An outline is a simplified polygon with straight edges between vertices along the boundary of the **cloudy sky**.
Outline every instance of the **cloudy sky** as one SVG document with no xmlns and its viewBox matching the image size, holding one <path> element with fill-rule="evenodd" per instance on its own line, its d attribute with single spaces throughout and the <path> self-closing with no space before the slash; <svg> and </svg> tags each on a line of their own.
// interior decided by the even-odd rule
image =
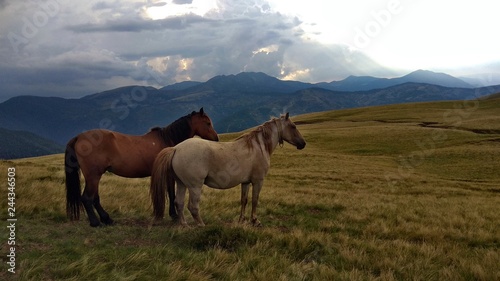
<svg viewBox="0 0 500 281">
<path fill-rule="evenodd" d="M 127 85 L 148 85 L 159 87 L 186 80 L 204 81 L 216 75 L 235 74 L 244 71 L 260 71 L 279 78 L 315 82 L 339 80 L 351 75 L 369 75 L 381 77 L 394 77 L 419 69 L 447 72 L 456 76 L 472 76 L 487 84 L 500 84 L 500 38 L 498 34 L 498 3 L 493 0 L 460 1 L 400 0 L 184 0 L 137 1 L 131 0 L 100 1 L 32 0 L 26 1 L 0 0 L 0 102 L 17 95 L 59 96 L 72 98 Z"/>
</svg>

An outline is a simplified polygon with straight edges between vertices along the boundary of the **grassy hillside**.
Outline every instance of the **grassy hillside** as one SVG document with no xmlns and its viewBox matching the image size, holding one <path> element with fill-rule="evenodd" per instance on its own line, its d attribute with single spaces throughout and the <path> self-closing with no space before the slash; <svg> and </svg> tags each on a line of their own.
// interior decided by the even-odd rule
<svg viewBox="0 0 500 281">
<path fill-rule="evenodd" d="M 64 146 L 58 144 L 50 140 L 41 137 L 29 132 L 8 130 L 0 127 L 0 159 L 11 159 L 29 157 L 52 154 L 59 153 L 64 151 Z"/>
<path fill-rule="evenodd" d="M 293 117 L 308 143 L 304 150 L 298 151 L 288 145 L 275 151 L 270 172 L 265 181 L 258 212 L 263 227 L 259 228 L 238 224 L 240 189 L 222 191 L 204 188 L 200 210 L 207 226 L 203 228 L 182 228 L 171 224 L 169 220 L 155 226 L 151 225 L 151 206 L 148 196 L 149 179 L 124 179 L 107 173 L 101 184 L 101 202 L 118 224 L 110 227 L 90 228 L 86 219 L 79 222 L 68 222 L 65 217 L 63 159 L 60 155 L 0 162 L 0 170 L 6 183 L 7 167 L 16 167 L 17 255 L 17 277 L 21 280 L 348 280 L 500 280 L 500 214 L 498 207 L 500 203 L 500 98 L 476 102 L 448 102 L 412 104 L 333 111 Z M 2 244 L 3 263 L 0 279 L 11 276 L 6 270 L 7 238 Z M 7 211 L 7 197 L 2 197 L 2 209 Z M 6 228 L 2 227 L 1 237 L 9 237 Z M 6 224 L 6 211 L 2 211 L 1 220 Z M 234 135 L 223 135 L 223 140 L 233 139 Z"/>
</svg>

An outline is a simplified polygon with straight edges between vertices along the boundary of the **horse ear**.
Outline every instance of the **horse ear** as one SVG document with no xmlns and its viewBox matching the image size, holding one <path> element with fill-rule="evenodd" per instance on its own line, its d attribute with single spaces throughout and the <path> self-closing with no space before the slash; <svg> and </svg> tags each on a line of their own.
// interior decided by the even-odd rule
<svg viewBox="0 0 500 281">
<path fill-rule="evenodd" d="M 285 120 L 288 120 L 289 118 L 289 112 L 287 112 L 285 116 Z"/>
<path fill-rule="evenodd" d="M 196 111 L 192 111 L 191 116 L 194 116 L 196 113 Z"/>
<path fill-rule="evenodd" d="M 202 107 L 199 112 L 201 114 L 199 115 L 204 115 L 204 111 L 203 107 Z"/>
</svg>

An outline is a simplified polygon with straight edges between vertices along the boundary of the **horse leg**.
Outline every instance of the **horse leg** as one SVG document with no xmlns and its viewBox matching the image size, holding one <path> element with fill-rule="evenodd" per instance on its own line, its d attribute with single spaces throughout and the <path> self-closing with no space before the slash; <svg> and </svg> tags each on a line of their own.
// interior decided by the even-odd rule
<svg viewBox="0 0 500 281">
<path fill-rule="evenodd" d="M 241 210 L 239 220 L 240 223 L 242 223 L 246 220 L 245 215 L 245 211 L 248 200 L 248 194 L 250 183 L 242 183 L 241 186 Z"/>
<path fill-rule="evenodd" d="M 88 218 L 90 223 L 90 226 L 95 227 L 100 226 L 100 223 L 94 211 L 94 205 L 93 203 L 97 194 L 97 188 L 99 180 L 99 178 L 95 179 L 91 176 L 88 176 L 89 179 L 86 178 L 85 188 L 81 198 L 82 203 L 87 213 Z"/>
<path fill-rule="evenodd" d="M 188 208 L 192 216 L 197 223 L 198 226 L 205 226 L 205 225 L 199 213 L 199 206 L 201 195 L 201 190 L 202 192 L 201 186 L 199 187 L 190 187 L 189 190 L 189 199 Z"/>
<path fill-rule="evenodd" d="M 184 226 L 187 226 L 183 211 L 184 209 L 184 202 L 186 191 L 186 187 L 182 182 L 178 181 L 177 182 L 177 191 L 175 199 L 175 206 L 177 211 L 179 223 Z"/>
<path fill-rule="evenodd" d="M 114 222 L 110 217 L 108 213 L 104 210 L 100 203 L 100 198 L 97 191 L 95 197 L 94 195 L 93 205 L 98 213 L 100 218 L 101 222 L 107 225 L 112 225 Z"/>
<path fill-rule="evenodd" d="M 175 205 L 175 179 L 167 174 L 167 187 L 168 195 L 169 211 L 169 215 L 173 221 L 177 221 L 178 220 L 178 216 Z M 171 188 L 168 187 L 170 186 Z"/>
<path fill-rule="evenodd" d="M 256 213 L 259 197 L 260 192 L 263 185 L 263 180 L 258 180 L 260 181 L 253 182 L 252 185 L 252 204 L 251 221 L 254 226 L 262 226 L 261 222 L 257 219 Z"/>
</svg>

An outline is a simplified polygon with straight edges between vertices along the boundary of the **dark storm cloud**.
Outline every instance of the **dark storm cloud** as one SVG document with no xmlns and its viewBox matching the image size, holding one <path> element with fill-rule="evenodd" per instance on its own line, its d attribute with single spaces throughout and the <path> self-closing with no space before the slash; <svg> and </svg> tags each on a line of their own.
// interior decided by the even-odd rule
<svg viewBox="0 0 500 281">
<path fill-rule="evenodd" d="M 200 16 L 192 14 L 174 17 L 155 21 L 147 20 L 143 18 L 110 20 L 103 23 L 91 23 L 69 26 L 68 30 L 78 33 L 107 32 L 130 32 L 153 31 L 159 31 L 167 29 L 185 29 L 190 27 L 195 24 L 206 23 L 213 23 L 213 20 L 206 19 Z"/>
<path fill-rule="evenodd" d="M 220 0 L 216 9 L 202 16 L 191 13 L 157 20 L 147 19 L 145 12 L 148 7 L 191 3 L 184 1 L 147 3 L 131 1 L 67 2 L 48 0 L 42 3 L 50 3 L 52 10 L 44 8 L 37 3 L 7 2 L 0 1 L 5 7 L 0 13 L 2 20 L 0 28 L 0 102 L 15 95 L 41 95 L 75 97 L 132 84 L 150 85 L 158 87 L 188 79 L 203 81 L 220 74 L 233 74 L 245 71 L 261 71 L 277 77 L 294 77 L 308 81 L 329 81 L 349 75 L 364 73 L 348 62 L 353 61 L 370 66 L 370 60 L 355 53 L 349 53 L 345 48 L 335 48 L 321 45 L 304 39 L 304 32 L 300 27 L 300 19 L 273 12 L 265 1 L 236 0 Z"/>
<path fill-rule="evenodd" d="M 96 11 L 101 10 L 112 9 L 116 6 L 111 3 L 105 2 L 97 2 L 92 6 L 92 10 Z"/>
<path fill-rule="evenodd" d="M 8 3 L 7 0 L 0 0 L 0 9 L 1 9 L 7 6 Z"/>
<path fill-rule="evenodd" d="M 186 4 L 190 4 L 194 1 L 190 0 L 174 0 L 173 3 L 176 4 L 181 5 Z"/>
</svg>

